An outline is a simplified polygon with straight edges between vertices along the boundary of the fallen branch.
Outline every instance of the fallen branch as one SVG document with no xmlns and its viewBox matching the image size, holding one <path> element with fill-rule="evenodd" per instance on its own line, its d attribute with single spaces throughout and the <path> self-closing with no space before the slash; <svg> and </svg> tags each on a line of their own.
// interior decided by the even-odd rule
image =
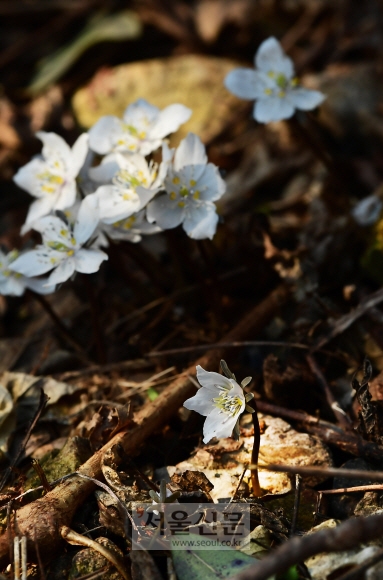
<svg viewBox="0 0 383 580">
<path fill-rule="evenodd" d="M 35 543 L 39 544 L 39 553 L 52 557 L 61 540 L 59 529 L 63 526 L 69 526 L 77 509 L 95 488 L 94 483 L 87 479 L 74 477 L 64 481 L 43 497 L 19 509 L 16 513 L 15 529 L 0 535 L 0 565 L 6 565 L 9 561 L 9 547 L 8 543 L 9 533 L 28 536 L 28 552 L 32 557 L 35 553 Z M 189 379 L 189 375 L 195 375 L 195 366 L 199 364 L 206 368 L 217 366 L 222 354 L 221 350 L 214 350 L 202 357 L 179 376 L 153 401 L 134 416 L 135 425 L 118 433 L 103 447 L 78 469 L 79 473 L 97 479 L 102 477 L 101 461 L 106 451 L 117 444 L 121 445 L 125 453 L 131 456 L 138 453 L 140 445 L 155 431 L 170 419 L 186 399 L 194 394 L 195 388 Z M 282 285 L 271 293 L 249 313 L 227 334 L 223 337 L 222 342 L 239 340 L 255 334 L 261 330 L 275 314 L 280 306 L 286 302 L 290 296 L 290 286 Z"/>
<path fill-rule="evenodd" d="M 357 434 L 349 431 L 345 432 L 339 427 L 329 422 L 321 420 L 304 412 L 288 409 L 263 401 L 257 400 L 257 407 L 260 412 L 295 421 L 301 424 L 308 433 L 315 435 L 324 442 L 333 445 L 346 452 L 358 457 L 364 457 L 373 461 L 380 463 L 383 453 L 383 447 L 375 443 L 365 440 Z"/>
<path fill-rule="evenodd" d="M 277 574 L 283 573 L 291 566 L 301 562 L 316 554 L 323 552 L 338 552 L 355 548 L 363 542 L 363 544 L 383 536 L 383 515 L 379 514 L 366 517 L 351 518 L 335 528 L 325 529 L 299 538 L 295 536 L 271 552 L 266 557 L 238 575 L 234 576 L 231 580 L 267 580 Z"/>
</svg>

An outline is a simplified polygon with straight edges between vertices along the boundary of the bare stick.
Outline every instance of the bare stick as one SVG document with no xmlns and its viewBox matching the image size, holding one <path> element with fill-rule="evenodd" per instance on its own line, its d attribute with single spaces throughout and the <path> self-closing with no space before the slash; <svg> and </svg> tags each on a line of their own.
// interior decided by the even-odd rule
<svg viewBox="0 0 383 580">
<path fill-rule="evenodd" d="M 377 462 L 381 462 L 383 451 L 383 447 L 372 442 L 367 441 L 356 434 L 351 432 L 345 432 L 339 427 L 329 422 L 321 420 L 304 412 L 288 409 L 263 401 L 258 400 L 257 404 L 259 411 L 301 423 L 306 431 L 316 436 L 326 443 L 334 445 L 341 449 L 358 457 L 363 456 Z"/>
<path fill-rule="evenodd" d="M 336 418 L 340 426 L 346 429 L 351 429 L 351 423 L 345 412 L 341 409 L 332 392 L 324 376 L 316 362 L 314 356 L 309 354 L 306 358 L 311 370 L 316 377 L 317 381 L 321 387 L 325 395 L 328 404 Z"/>
<path fill-rule="evenodd" d="M 331 468 L 315 466 L 297 466 L 281 464 L 266 464 L 268 465 L 258 464 L 258 469 L 263 469 L 269 471 L 286 473 L 299 474 L 303 476 L 331 477 L 349 477 L 355 480 L 355 478 L 369 480 L 374 479 L 377 481 L 383 481 L 383 471 L 374 471 L 340 468 Z M 253 468 L 250 464 L 249 469 Z"/>
<path fill-rule="evenodd" d="M 271 552 L 264 558 L 246 570 L 232 578 L 232 580 L 266 580 L 275 575 L 286 571 L 289 567 L 305 560 L 312 556 L 321 552 L 338 552 L 355 548 L 361 543 L 366 543 L 383 535 L 383 515 L 379 514 L 366 517 L 352 518 L 334 528 L 322 530 L 312 534 L 301 537 L 295 536 Z"/>
<path fill-rule="evenodd" d="M 95 488 L 95 484 L 91 480 L 74 477 L 64 481 L 43 497 L 20 508 L 16 514 L 16 524 L 19 533 L 28 536 L 28 550 L 32 559 L 35 549 L 32 539 L 34 535 L 39 546 L 40 554 L 48 554 L 51 558 L 60 545 L 59 529 L 65 525 L 69 525 L 74 514 L 79 506 L 83 504 L 86 498 Z M 217 364 L 222 357 L 222 352 L 215 350 L 202 357 L 180 375 L 152 402 L 147 405 L 134 416 L 135 426 L 123 430 L 115 435 L 110 441 L 78 469 L 79 473 L 97 479 L 101 477 L 101 461 L 106 451 L 119 443 L 127 455 L 138 454 L 140 446 L 149 436 L 169 420 L 187 398 L 191 397 L 195 391 L 195 387 L 189 379 L 189 375 L 195 375 L 196 363 L 206 368 Z M 290 286 L 282 284 L 252 310 L 223 338 L 224 342 L 242 339 L 261 331 L 282 304 L 286 303 L 291 294 Z M 6 531 L 0 537 L 0 565 L 6 565 L 9 561 L 8 535 Z"/>
</svg>

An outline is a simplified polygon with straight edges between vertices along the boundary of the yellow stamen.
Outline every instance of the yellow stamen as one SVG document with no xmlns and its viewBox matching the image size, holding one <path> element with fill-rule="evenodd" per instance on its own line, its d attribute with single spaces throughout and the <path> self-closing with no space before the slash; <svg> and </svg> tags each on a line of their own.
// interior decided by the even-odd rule
<svg viewBox="0 0 383 580">
<path fill-rule="evenodd" d="M 182 208 L 185 207 L 185 202 L 181 201 L 177 203 L 178 207 Z"/>
<path fill-rule="evenodd" d="M 282 90 L 282 92 L 281 90 L 278 94 L 278 97 L 283 98 L 286 96 L 286 92 Z"/>
<path fill-rule="evenodd" d="M 194 180 L 190 180 L 190 186 L 193 187 L 195 186 L 197 182 Z"/>
<path fill-rule="evenodd" d="M 264 88 L 264 93 L 267 95 L 272 95 L 272 89 L 268 88 L 267 88 L 265 90 Z"/>
<path fill-rule="evenodd" d="M 73 256 L 74 254 L 74 250 L 68 250 L 67 253 L 68 256 Z"/>
<path fill-rule="evenodd" d="M 170 199 L 174 200 L 178 197 L 177 196 L 176 192 L 172 191 L 169 195 Z"/>
<path fill-rule="evenodd" d="M 175 176 L 172 180 L 173 184 L 177 184 L 176 185 L 180 183 L 180 178 L 177 176 Z"/>
<path fill-rule="evenodd" d="M 198 200 L 200 197 L 200 191 L 195 191 L 193 195 L 193 199 Z"/>
</svg>

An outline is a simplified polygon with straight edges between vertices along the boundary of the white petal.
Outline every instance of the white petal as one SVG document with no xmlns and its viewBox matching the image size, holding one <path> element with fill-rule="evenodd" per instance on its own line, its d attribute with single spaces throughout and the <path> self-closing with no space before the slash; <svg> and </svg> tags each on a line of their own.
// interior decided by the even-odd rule
<svg viewBox="0 0 383 580">
<path fill-rule="evenodd" d="M 74 255 L 75 261 L 75 268 L 78 272 L 90 274 L 99 271 L 100 265 L 104 260 L 108 260 L 108 255 L 100 250 L 90 249 L 81 249 Z"/>
<path fill-rule="evenodd" d="M 14 182 L 21 188 L 27 191 L 32 195 L 36 197 L 40 197 L 46 194 L 42 191 L 39 185 L 37 180 L 36 175 L 45 171 L 46 167 L 45 161 L 39 157 L 36 157 L 24 166 L 20 168 L 13 178 Z"/>
<path fill-rule="evenodd" d="M 155 189 L 149 189 L 139 186 L 136 188 L 136 192 L 139 198 L 139 207 L 138 211 L 142 210 L 156 194 L 159 190 L 159 188 Z"/>
<path fill-rule="evenodd" d="M 122 133 L 121 126 L 121 122 L 117 117 L 109 115 L 100 118 L 93 127 L 89 130 L 89 147 L 97 153 L 104 155 L 111 152 L 117 140 L 116 136 Z"/>
<path fill-rule="evenodd" d="M 294 74 L 294 68 L 291 59 L 286 56 L 279 42 L 274 37 L 270 37 L 261 44 L 257 52 L 255 59 L 255 63 L 257 68 L 266 73 L 270 71 L 283 74 L 287 79 L 291 79 Z"/>
<path fill-rule="evenodd" d="M 190 410 L 193 410 L 204 416 L 206 416 L 211 412 L 213 407 L 213 403 L 212 399 L 219 396 L 219 392 L 216 387 L 213 392 L 209 389 L 202 388 L 197 391 L 196 395 L 186 400 L 183 404 L 184 407 Z"/>
<path fill-rule="evenodd" d="M 150 132 L 150 139 L 162 139 L 166 136 L 178 130 L 179 127 L 184 123 L 188 121 L 192 113 L 192 110 L 181 104 L 174 104 L 167 107 L 160 112 Z"/>
<path fill-rule="evenodd" d="M 321 92 L 302 88 L 298 88 L 290 90 L 286 97 L 292 104 L 295 108 L 303 110 L 311 110 L 317 107 L 323 102 L 326 97 Z"/>
<path fill-rule="evenodd" d="M 41 131 L 36 133 L 36 135 L 43 143 L 42 154 L 45 159 L 48 159 L 54 155 L 59 155 L 63 161 L 67 164 L 69 162 L 70 158 L 71 151 L 69 146 L 62 137 L 52 132 L 47 132 Z"/>
<path fill-rule="evenodd" d="M 14 275 L 10 275 L 6 277 L 1 277 L 0 284 L 0 294 L 3 295 L 20 296 L 24 293 L 26 284 L 25 283 L 26 278 L 23 276 L 17 279 Z"/>
<path fill-rule="evenodd" d="M 383 204 L 382 200 L 375 195 L 371 195 L 358 202 L 352 211 L 352 215 L 355 220 L 359 225 L 364 226 L 369 226 L 374 224 L 379 218 L 380 214 L 382 210 Z"/>
<path fill-rule="evenodd" d="M 42 234 L 44 244 L 51 242 L 58 242 L 67 245 L 70 243 L 71 237 L 71 232 L 70 232 L 67 224 L 57 216 L 50 215 L 42 218 L 37 221 L 33 224 L 34 229 Z"/>
<path fill-rule="evenodd" d="M 144 99 L 141 98 L 136 101 L 127 107 L 124 113 L 123 118 L 124 122 L 131 125 L 135 126 L 142 123 L 142 119 L 145 117 L 148 121 L 150 123 L 154 121 L 160 112 L 159 108 L 149 103 Z"/>
<path fill-rule="evenodd" d="M 35 201 L 30 205 L 26 219 L 25 224 L 30 226 L 34 221 L 39 219 L 49 214 L 52 210 L 54 206 L 56 200 L 54 195 L 48 195 Z M 25 234 L 25 230 L 21 232 Z"/>
<path fill-rule="evenodd" d="M 78 138 L 74 144 L 71 151 L 70 156 L 70 161 L 68 164 L 68 177 L 75 178 L 79 173 L 81 169 L 84 164 L 88 151 L 89 135 L 86 133 L 82 133 Z"/>
<path fill-rule="evenodd" d="M 174 167 L 176 171 L 180 170 L 183 167 L 189 165 L 195 165 L 199 164 L 203 165 L 207 163 L 207 159 L 205 147 L 198 136 L 190 132 L 181 142 L 175 153 L 174 160 Z"/>
<path fill-rule="evenodd" d="M 38 249 L 29 251 L 18 257 L 11 265 L 10 269 L 14 271 L 22 274 L 28 277 L 38 276 L 47 272 L 52 269 L 54 265 L 51 260 L 52 256 L 56 256 L 57 252 L 51 252 L 43 248 L 38 248 Z"/>
<path fill-rule="evenodd" d="M 213 409 L 206 418 L 203 429 L 204 439 L 203 438 L 204 443 L 208 443 L 211 439 L 215 437 L 220 438 L 225 438 L 231 436 L 239 415 L 231 416 L 221 411 L 217 408 L 213 408 Z"/>
<path fill-rule="evenodd" d="M 128 218 L 139 210 L 140 206 L 140 201 L 139 197 L 135 191 L 127 189 L 127 190 L 120 189 L 113 185 L 105 185 L 98 188 L 95 194 L 99 202 L 99 212 L 100 220 L 107 224 L 115 223 L 117 221 Z M 126 199 L 124 199 L 124 194 L 128 195 Z"/>
<path fill-rule="evenodd" d="M 75 224 L 73 233 L 77 243 L 81 245 L 88 241 L 95 230 L 99 222 L 99 218 L 100 214 L 97 197 L 94 195 L 89 195 L 84 198 L 80 206 Z"/>
<path fill-rule="evenodd" d="M 226 183 L 222 178 L 217 167 L 213 164 L 209 163 L 204 169 L 202 176 L 199 179 L 194 189 L 200 190 L 200 195 L 199 199 L 205 201 L 215 201 L 221 198 L 226 190 Z"/>
<path fill-rule="evenodd" d="M 215 210 L 214 204 L 207 202 L 202 205 L 197 205 L 191 209 L 190 206 L 183 224 L 183 228 L 188 235 L 190 237 L 194 239 L 203 239 L 207 238 L 212 239 L 216 231 L 218 220 L 218 216 Z"/>
<path fill-rule="evenodd" d="M 71 277 L 75 270 L 75 262 L 74 257 L 68 257 L 63 260 L 60 263 L 50 275 L 47 280 L 45 286 L 48 287 L 64 282 Z"/>
<path fill-rule="evenodd" d="M 76 202 L 77 188 L 75 181 L 71 180 L 64 184 L 56 197 L 56 200 L 54 204 L 54 209 L 62 210 L 72 206 Z"/>
<path fill-rule="evenodd" d="M 224 81 L 225 87 L 232 93 L 238 97 L 243 99 L 254 100 L 264 94 L 265 87 L 267 89 L 267 84 L 259 73 L 252 69 L 244 68 L 237 68 L 230 72 L 229 72 Z"/>
<path fill-rule="evenodd" d="M 53 285 L 48 287 L 46 286 L 47 280 L 46 278 L 24 278 L 25 282 L 25 286 L 36 293 L 45 295 L 54 292 L 57 286 Z"/>
<path fill-rule="evenodd" d="M 205 388 L 212 390 L 212 389 L 217 392 L 216 384 L 230 390 L 233 388 L 232 382 L 225 376 L 215 372 L 211 372 L 204 370 L 199 364 L 196 368 L 198 382 Z"/>
<path fill-rule="evenodd" d="M 255 103 L 254 110 L 254 118 L 261 123 L 266 123 L 274 121 L 277 121 L 289 118 L 294 114 L 294 108 L 286 98 L 282 98 L 275 96 L 269 96 L 264 99 L 260 99 Z"/>
<path fill-rule="evenodd" d="M 147 207 L 147 218 L 149 222 L 156 222 L 159 227 L 163 229 L 171 229 L 176 227 L 181 224 L 185 216 L 185 208 L 181 208 L 166 195 L 162 195 L 151 201 Z"/>
<path fill-rule="evenodd" d="M 88 172 L 90 178 L 95 181 L 102 183 L 106 183 L 112 180 L 112 179 L 120 169 L 119 160 L 121 156 L 115 153 L 113 153 L 105 156 L 99 165 L 95 167 L 91 167 Z"/>
</svg>

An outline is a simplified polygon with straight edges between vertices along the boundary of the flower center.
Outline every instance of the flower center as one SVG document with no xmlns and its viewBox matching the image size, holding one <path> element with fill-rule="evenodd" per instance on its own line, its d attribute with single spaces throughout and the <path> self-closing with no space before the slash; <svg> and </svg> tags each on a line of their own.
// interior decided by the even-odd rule
<svg viewBox="0 0 383 580">
<path fill-rule="evenodd" d="M 200 200 L 201 191 L 196 189 L 197 183 L 195 180 L 191 179 L 187 185 L 183 183 L 182 184 L 179 176 L 174 176 L 170 182 L 177 187 L 170 191 L 169 195 L 172 200 L 178 200 L 178 207 L 185 207 L 185 198 L 191 198 L 196 201 Z"/>
<path fill-rule="evenodd" d="M 214 405 L 223 412 L 228 415 L 234 417 L 239 414 L 243 405 L 243 401 L 241 399 L 238 395 L 230 395 L 225 391 L 215 398 L 213 400 Z"/>
<path fill-rule="evenodd" d="M 36 177 L 39 181 L 40 188 L 44 193 L 53 194 L 63 185 L 65 180 L 62 176 L 52 172 L 49 169 L 36 175 Z M 53 171 L 54 169 L 58 170 L 62 169 L 59 163 L 55 161 Z"/>
</svg>

